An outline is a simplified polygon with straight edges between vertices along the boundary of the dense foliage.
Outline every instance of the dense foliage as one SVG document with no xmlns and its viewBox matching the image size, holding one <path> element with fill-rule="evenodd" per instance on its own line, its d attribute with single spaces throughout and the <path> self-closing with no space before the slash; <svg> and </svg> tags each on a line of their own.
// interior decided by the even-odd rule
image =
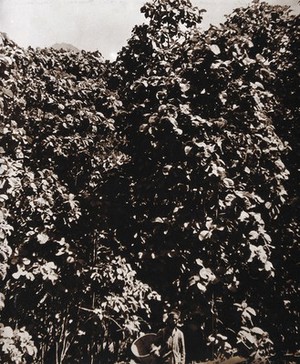
<svg viewBox="0 0 300 364">
<path fill-rule="evenodd" d="M 128 332 L 138 331 L 140 312 L 150 312 L 146 299 L 156 298 L 150 287 L 137 280 L 135 271 L 123 256 L 112 230 L 107 227 L 105 211 L 99 214 L 95 207 L 102 203 L 96 196 L 102 183 L 113 176 L 128 157 L 118 149 L 123 142 L 115 133 L 114 120 L 111 116 L 117 114 L 120 103 L 112 93 L 106 90 L 103 79 L 106 67 L 99 52 L 72 54 L 51 49 L 35 50 L 22 50 L 3 36 L 1 63 L 2 92 L 1 103 L 1 224 L 1 277 L 3 281 L 1 297 L 2 319 L 2 362 L 28 362 L 31 355 L 41 362 L 63 362 L 65 358 L 72 357 L 72 363 L 81 362 L 91 356 L 96 360 L 102 356 L 109 357 L 108 353 L 118 354 L 119 341 L 123 341 Z"/>
<path fill-rule="evenodd" d="M 257 357 L 271 355 L 273 346 L 278 354 L 282 348 L 294 350 L 298 347 L 297 276 L 297 247 L 299 232 L 297 188 L 299 184 L 299 140 L 296 125 L 298 114 L 296 100 L 299 81 L 297 74 L 298 18 L 291 16 L 287 7 L 255 3 L 249 8 L 236 10 L 221 27 L 212 27 L 205 33 L 199 31 L 197 22 L 189 21 L 196 13 L 194 9 L 186 10 L 186 2 L 155 2 L 141 9 L 150 19 L 148 24 L 136 28 L 128 46 L 122 50 L 116 63 L 117 73 L 121 73 L 119 93 L 128 111 L 126 126 L 120 125 L 129 140 L 128 153 L 133 157 L 127 171 L 127 177 L 131 182 L 132 219 L 128 223 L 132 228 L 132 238 L 137 256 L 143 256 L 145 277 L 149 275 L 151 284 L 167 293 L 164 297 L 171 303 L 178 302 L 187 315 L 199 311 L 203 330 L 213 351 L 239 352 Z M 179 30 L 182 20 L 181 7 L 185 13 L 185 32 Z M 167 279 L 162 283 L 153 273 L 158 271 Z M 130 60 L 139 64 L 128 71 Z"/>
<path fill-rule="evenodd" d="M 244 9 L 236 9 L 221 26 L 202 31 L 200 27 L 203 11 L 192 7 L 189 0 L 155 0 L 141 8 L 148 22 L 133 29 L 132 36 L 114 63 L 104 62 L 99 52 L 69 52 L 50 49 L 22 49 L 2 34 L 0 40 L 0 107 L 1 111 L 0 228 L 1 325 L 0 330 L 1 359 L 3 363 L 54 362 L 58 363 L 115 362 L 127 357 L 130 342 L 141 332 L 156 329 L 161 323 L 161 315 L 168 306 L 182 309 L 189 358 L 202 359 L 238 353 L 254 360 L 280 357 L 286 352 L 299 350 L 299 315 L 297 246 L 299 239 L 299 150 L 297 54 L 299 43 L 299 17 L 291 15 L 288 7 L 256 2 Z M 195 336 L 200 344 L 192 346 Z"/>
</svg>

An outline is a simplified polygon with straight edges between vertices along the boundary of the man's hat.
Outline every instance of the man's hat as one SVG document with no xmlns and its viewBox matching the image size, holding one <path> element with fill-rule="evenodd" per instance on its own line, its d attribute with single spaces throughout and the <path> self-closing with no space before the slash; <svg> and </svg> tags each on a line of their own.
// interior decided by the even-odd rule
<svg viewBox="0 0 300 364">
<path fill-rule="evenodd" d="M 179 317 L 181 316 L 181 312 L 179 310 L 175 309 L 174 309 L 169 312 L 169 316 L 174 316 L 175 315 Z"/>
</svg>

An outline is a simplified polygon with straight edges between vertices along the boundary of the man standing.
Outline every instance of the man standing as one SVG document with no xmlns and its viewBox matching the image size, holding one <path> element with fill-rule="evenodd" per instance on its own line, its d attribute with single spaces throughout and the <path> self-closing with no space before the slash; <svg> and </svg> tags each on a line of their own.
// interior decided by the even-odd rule
<svg viewBox="0 0 300 364">
<path fill-rule="evenodd" d="M 185 349 L 184 336 L 182 331 L 177 327 L 180 316 L 179 311 L 174 310 L 169 313 L 166 327 L 158 331 L 156 340 L 152 346 L 151 352 L 158 358 L 160 363 L 169 364 L 185 364 Z"/>
</svg>

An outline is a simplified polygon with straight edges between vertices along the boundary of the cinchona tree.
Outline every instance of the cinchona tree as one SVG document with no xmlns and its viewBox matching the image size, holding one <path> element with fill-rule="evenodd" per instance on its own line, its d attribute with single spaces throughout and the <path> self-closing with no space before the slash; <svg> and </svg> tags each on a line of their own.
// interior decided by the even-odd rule
<svg viewBox="0 0 300 364">
<path fill-rule="evenodd" d="M 114 362 L 126 348 L 130 335 L 139 330 L 140 316 L 145 318 L 149 312 L 148 299 L 156 298 L 149 286 L 136 279 L 136 273 L 127 261 L 106 222 L 107 218 L 104 208 L 97 208 L 101 199 L 101 183 L 118 172 L 118 167 L 128 159 L 118 148 L 122 142 L 115 133 L 114 120 L 116 109 L 121 104 L 112 92 L 106 89 L 103 74 L 106 68 L 99 52 L 75 54 L 51 49 L 36 50 L 32 49 L 24 50 L 0 34 L 0 196 L 0 308 L 1 312 L 0 329 L 0 363 L 61 363 L 65 362 L 80 363 L 89 361 Z"/>
<path fill-rule="evenodd" d="M 189 330 L 202 330 L 203 347 L 187 333 L 188 354 L 195 347 L 200 348 L 199 358 L 238 352 L 246 357 L 266 359 L 274 350 L 276 354 L 299 347 L 296 255 L 299 238 L 299 204 L 297 195 L 299 179 L 297 94 L 299 85 L 297 73 L 297 51 L 299 47 L 298 18 L 291 15 L 286 7 L 255 3 L 248 8 L 236 10 L 223 25 L 201 32 L 201 11 L 192 7 L 190 1 L 162 0 L 146 4 L 142 9 L 148 22 L 134 29 L 132 37 L 113 65 L 104 65 L 99 52 L 75 54 L 51 50 L 23 50 L 1 35 L 0 42 L 0 136 L 1 167 L 0 172 L 0 264 L 1 294 L 0 357 L 3 363 L 39 361 L 50 362 L 117 361 L 129 341 L 129 334 L 140 331 L 142 319 L 146 319 L 150 309 L 149 302 L 156 295 L 145 281 L 162 294 L 164 304 L 182 309 L 184 319 L 194 318 Z M 152 306 L 152 324 L 161 324 L 157 304 Z"/>
<path fill-rule="evenodd" d="M 248 8 L 236 10 L 223 25 L 201 32 L 199 25 L 202 15 L 187 1 L 154 1 L 141 8 L 149 23 L 135 28 L 127 46 L 120 53 L 115 65 L 115 73 L 110 77 L 118 86 L 125 110 L 118 128 L 128 139 L 127 153 L 132 159 L 121 172 L 127 188 L 119 193 L 128 194 L 126 229 L 116 222 L 117 238 L 127 244 L 129 253 L 136 259 L 141 259 L 144 277 L 161 293 L 167 303 L 181 307 L 188 317 L 193 311 L 200 313 L 206 340 L 214 353 L 239 352 L 257 359 L 271 355 L 274 347 L 278 355 L 282 350 L 295 349 L 298 329 L 297 323 L 291 329 L 288 322 L 296 319 L 295 304 L 295 262 L 290 258 L 298 231 L 293 218 L 284 224 L 283 206 L 289 203 L 288 186 L 289 172 L 284 162 L 289 151 L 287 132 L 280 137 L 277 131 L 279 121 L 295 120 L 293 105 L 289 104 L 287 94 L 277 87 L 280 82 L 287 88 L 295 86 L 296 75 L 294 71 L 297 18 L 289 14 L 289 8 L 255 2 Z M 288 277 L 288 282 L 283 283 L 282 276 Z M 288 126 L 280 126 L 287 131 Z M 281 263 L 286 271 L 282 272 Z"/>
</svg>

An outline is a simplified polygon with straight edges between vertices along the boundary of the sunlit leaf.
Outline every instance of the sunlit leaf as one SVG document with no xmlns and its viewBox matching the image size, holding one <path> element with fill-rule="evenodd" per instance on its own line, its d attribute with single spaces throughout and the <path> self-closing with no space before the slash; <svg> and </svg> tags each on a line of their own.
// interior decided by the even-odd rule
<svg viewBox="0 0 300 364">
<path fill-rule="evenodd" d="M 37 236 L 37 239 L 40 244 L 46 244 L 44 243 L 48 242 L 49 238 L 50 237 L 46 234 L 42 232 L 41 234 L 40 232 Z"/>
<path fill-rule="evenodd" d="M 210 45 L 209 46 L 210 50 L 216 55 L 218 55 L 222 52 L 221 51 L 218 45 L 214 44 Z"/>
</svg>

